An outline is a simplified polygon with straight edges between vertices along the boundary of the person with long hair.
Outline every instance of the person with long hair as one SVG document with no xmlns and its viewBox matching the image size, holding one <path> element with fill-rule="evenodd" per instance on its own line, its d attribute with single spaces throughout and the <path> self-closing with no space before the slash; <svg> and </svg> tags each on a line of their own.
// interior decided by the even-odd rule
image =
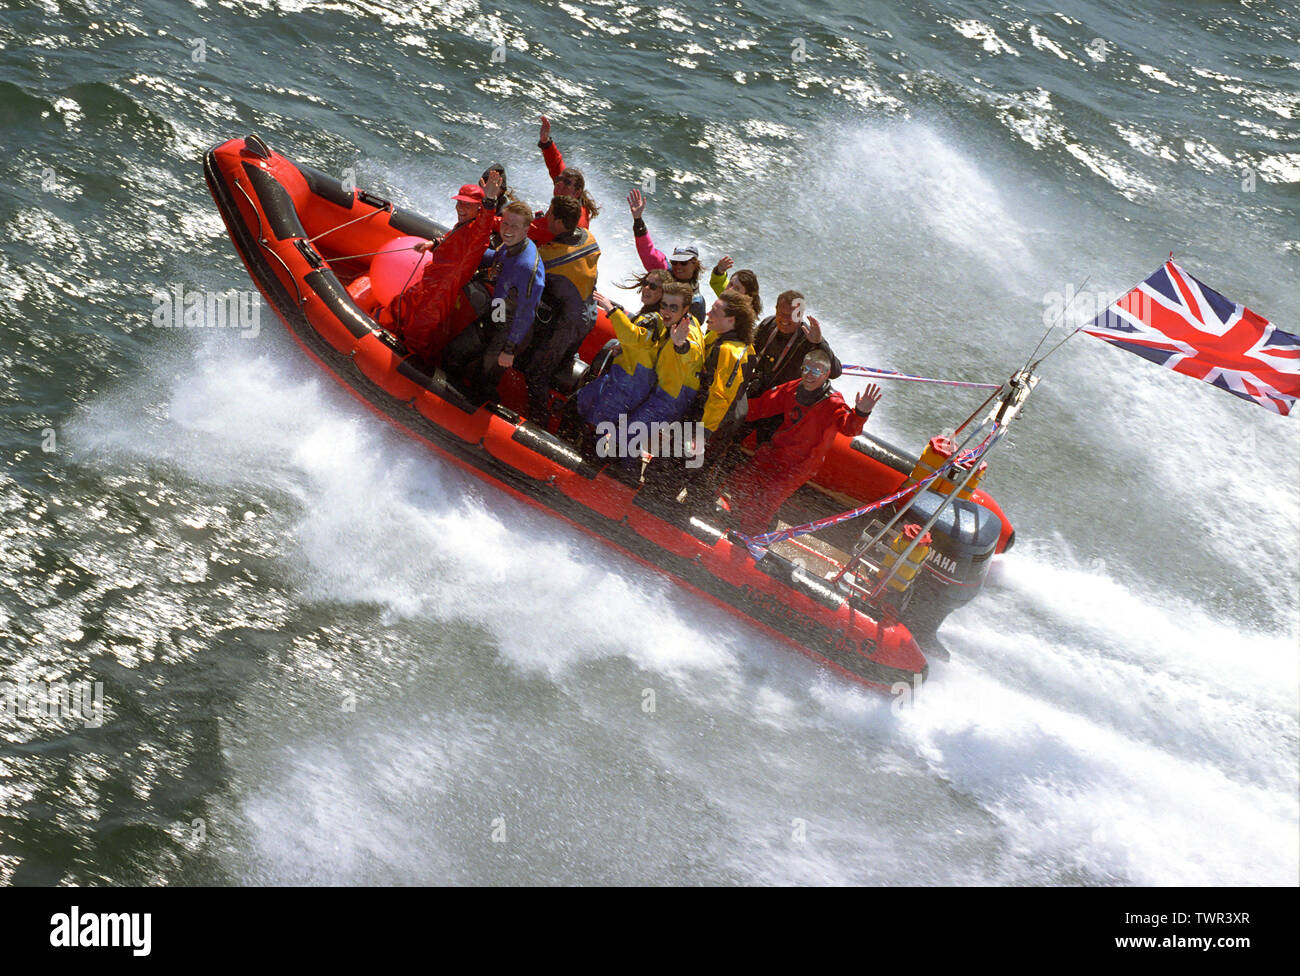
<svg viewBox="0 0 1300 976">
<path fill-rule="evenodd" d="M 655 465 L 655 487 L 657 492 L 681 500 L 680 489 L 687 489 L 691 497 L 690 505 L 700 511 L 715 499 L 718 486 L 731 467 L 729 454 L 747 413 L 746 389 L 751 377 L 752 349 L 750 345 L 755 317 L 749 297 L 729 289 L 718 297 L 707 313 L 707 331 L 703 346 L 703 357 L 696 382 L 698 393 L 684 419 L 695 422 L 696 428 L 688 453 L 697 460 L 694 464 L 671 463 Z"/>
<path fill-rule="evenodd" d="M 710 275 L 710 286 L 717 296 L 729 289 L 739 291 L 750 298 L 756 317 L 762 313 L 762 306 L 756 273 L 748 269 L 740 269 L 728 276 L 727 271 L 733 263 L 729 256 L 724 256 Z"/>
<path fill-rule="evenodd" d="M 638 289 L 642 305 L 635 318 L 648 313 L 659 311 L 663 295 L 663 288 L 671 279 L 670 273 L 664 269 L 654 269 L 633 277 L 619 286 L 628 290 Z"/>
<path fill-rule="evenodd" d="M 730 432 L 743 421 L 746 408 L 745 390 L 751 377 L 752 339 L 755 317 L 754 309 L 748 297 L 729 289 L 717 298 L 707 315 L 708 333 L 705 340 L 705 357 L 700 376 L 701 401 L 698 410 L 706 445 L 721 432 Z"/>
<path fill-rule="evenodd" d="M 662 297 L 658 311 L 645 312 L 633 319 L 618 305 L 601 296 L 597 301 L 606 311 L 619 342 L 620 353 L 605 373 L 579 391 L 576 397 L 579 415 L 590 424 L 617 420 L 620 415 L 626 415 L 630 424 L 649 398 L 657 396 L 670 402 L 669 415 L 643 419 L 673 420 L 681 417 L 694 398 L 696 376 L 702 354 L 702 337 L 698 324 L 689 313 L 690 289 L 681 283 L 669 282 L 662 286 Z"/>
<path fill-rule="evenodd" d="M 586 189 L 584 173 L 579 169 L 566 164 L 551 135 L 551 122 L 544 114 L 541 118 L 538 144 L 548 168 L 548 172 L 553 182 L 553 197 L 575 197 L 581 205 L 577 226 L 585 229 L 589 227 L 590 219 L 599 215 L 599 207 Z M 539 245 L 550 243 L 555 235 L 545 213 L 537 212 L 529 231 L 529 238 Z"/>
<path fill-rule="evenodd" d="M 655 246 L 643 219 L 646 202 L 644 196 L 639 189 L 633 189 L 628 195 L 629 208 L 634 219 L 633 232 L 638 254 L 646 270 L 668 269 L 675 280 L 689 284 L 693 292 L 691 311 L 697 320 L 702 322 L 706 316 L 706 305 L 699 289 L 701 267 L 698 244 L 691 242 L 677 246 L 671 255 L 666 255 Z"/>
</svg>

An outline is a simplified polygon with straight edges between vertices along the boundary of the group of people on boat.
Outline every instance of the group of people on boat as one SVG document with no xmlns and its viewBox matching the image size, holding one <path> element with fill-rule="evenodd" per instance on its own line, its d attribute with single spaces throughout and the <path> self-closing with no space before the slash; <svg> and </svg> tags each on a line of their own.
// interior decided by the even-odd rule
<svg viewBox="0 0 1300 976">
<path fill-rule="evenodd" d="M 687 433 L 686 459 L 628 452 L 610 472 L 641 481 L 673 498 L 731 511 L 730 522 L 749 535 L 767 530 L 781 505 L 819 469 L 837 434 L 857 435 L 881 396 L 879 386 L 869 384 L 850 407 L 830 385 L 842 368 L 798 290 L 780 293 L 773 314 L 762 320 L 758 275 L 723 256 L 708 275 L 715 300 L 707 305 L 700 287 L 702 268 L 699 245 L 686 241 L 666 254 L 655 246 L 644 219 L 645 196 L 634 188 L 627 197 L 636 249 L 645 271 L 622 286 L 639 292 L 639 309 L 629 311 L 596 290 L 600 248 L 588 225 L 600 210 L 587 191 L 582 171 L 566 165 L 543 115 L 538 140 L 554 186 L 547 210 L 535 211 L 507 190 L 504 168 L 493 164 L 475 184 L 465 184 L 454 196 L 458 222 L 447 234 L 416 249 L 432 253 L 421 277 L 398 295 L 380 317 L 417 358 L 441 366 L 448 379 L 473 399 L 491 398 L 505 370 L 520 369 L 527 389 L 527 418 L 552 427 L 552 383 L 559 369 L 571 363 L 604 309 L 616 338 L 597 376 L 588 375 L 560 412 L 557 433 L 591 450 L 601 429 L 680 424 Z M 745 464 L 739 441 L 754 429 L 758 448 Z"/>
</svg>

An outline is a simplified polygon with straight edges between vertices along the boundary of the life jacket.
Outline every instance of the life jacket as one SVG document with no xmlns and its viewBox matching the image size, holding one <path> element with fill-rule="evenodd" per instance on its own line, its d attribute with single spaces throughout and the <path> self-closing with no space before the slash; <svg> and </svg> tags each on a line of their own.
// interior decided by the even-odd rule
<svg viewBox="0 0 1300 976">
<path fill-rule="evenodd" d="M 626 389 L 627 398 L 638 404 L 652 392 L 656 384 L 656 361 L 663 342 L 667 340 L 667 331 L 663 326 L 661 317 L 655 313 L 647 313 L 632 320 L 619 308 L 608 316 L 619 342 L 619 352 L 610 367 L 611 375 L 623 374 L 618 383 Z"/>
<path fill-rule="evenodd" d="M 595 289 L 597 273 L 597 263 L 601 253 L 598 243 L 589 230 L 579 227 L 573 232 L 579 237 L 576 243 L 564 244 L 556 240 L 537 246 L 548 276 L 553 275 L 563 277 L 572 283 L 583 301 L 589 301 Z"/>
<path fill-rule="evenodd" d="M 506 321 L 512 321 L 517 307 L 521 300 L 526 307 L 530 305 L 536 306 L 533 297 L 534 289 L 540 290 L 544 284 L 544 276 L 539 274 L 542 260 L 539 248 L 534 244 L 535 254 L 531 273 L 524 288 L 524 292 L 521 296 L 516 289 L 507 288 L 506 294 L 502 295 L 506 303 L 505 309 Z M 510 257 L 506 245 L 495 248 L 493 259 L 487 270 L 487 279 L 492 285 L 492 295 L 496 295 L 496 287 L 506 259 Z"/>
<path fill-rule="evenodd" d="M 459 223 L 448 232 L 434 248 L 419 280 L 402 291 L 392 302 L 395 328 L 411 351 L 428 360 L 434 360 L 446 344 L 467 321 L 463 310 L 468 305 L 462 294 L 478 267 L 487 245 L 493 213 L 482 208 L 475 218 Z"/>
<path fill-rule="evenodd" d="M 683 354 L 676 351 L 670 335 L 666 329 L 657 344 L 654 361 L 654 367 L 658 389 L 669 399 L 680 402 L 684 411 L 694 402 L 701 383 L 699 370 L 704 356 L 704 337 L 697 320 L 687 312 L 690 319 L 687 341 L 687 351 Z"/>
<path fill-rule="evenodd" d="M 692 410 L 693 419 L 702 421 L 708 430 L 715 432 L 729 422 L 743 419 L 747 411 L 747 401 L 745 390 L 752 378 L 753 368 L 752 348 L 741 339 L 730 336 L 715 339 L 716 333 L 710 333 L 705 342 L 705 358 L 700 370 L 698 389 L 700 393 Z M 712 393 L 722 352 L 725 346 L 733 352 L 731 367 L 723 382 L 723 389 L 730 398 L 724 411 L 719 411 L 718 405 L 712 403 Z"/>
</svg>

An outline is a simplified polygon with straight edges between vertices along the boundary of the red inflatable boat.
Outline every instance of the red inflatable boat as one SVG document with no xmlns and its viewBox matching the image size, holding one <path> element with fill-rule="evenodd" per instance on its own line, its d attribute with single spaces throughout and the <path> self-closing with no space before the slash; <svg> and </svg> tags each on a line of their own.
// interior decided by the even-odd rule
<svg viewBox="0 0 1300 976">
<path fill-rule="evenodd" d="M 831 582 L 864 529 L 855 521 L 773 546 L 756 559 L 739 538 L 673 501 L 606 472 L 604 465 L 505 404 L 471 404 L 435 369 L 428 373 L 371 315 L 376 305 L 369 291 L 373 257 L 347 257 L 390 250 L 399 238 L 437 239 L 445 228 L 274 152 L 257 135 L 224 143 L 207 153 L 204 175 L 234 244 L 253 280 L 301 347 L 361 402 L 439 454 L 519 498 L 550 511 L 744 617 L 854 680 L 885 689 L 927 674 L 927 660 L 912 631 L 930 644 L 944 615 L 976 594 L 987 572 L 989 557 L 1009 545 L 1014 533 L 994 501 L 979 491 L 949 505 L 949 514 L 934 524 L 929 558 L 920 564 L 906 604 L 872 603 L 866 569 Z M 819 474 L 787 503 L 780 514 L 782 524 L 800 524 L 898 491 L 919 460 L 869 435 L 838 439 Z M 603 314 L 567 377 L 556 376 L 556 398 L 564 398 L 613 331 Z"/>
</svg>

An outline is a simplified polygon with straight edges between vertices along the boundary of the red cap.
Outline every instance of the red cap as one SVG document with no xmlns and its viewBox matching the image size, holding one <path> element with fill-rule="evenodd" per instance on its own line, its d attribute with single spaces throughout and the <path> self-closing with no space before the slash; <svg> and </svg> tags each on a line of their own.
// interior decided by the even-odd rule
<svg viewBox="0 0 1300 976">
<path fill-rule="evenodd" d="M 465 184 L 460 187 L 459 192 L 451 197 L 454 200 L 470 203 L 482 203 L 484 199 L 484 193 L 482 188 L 475 184 Z"/>
</svg>

